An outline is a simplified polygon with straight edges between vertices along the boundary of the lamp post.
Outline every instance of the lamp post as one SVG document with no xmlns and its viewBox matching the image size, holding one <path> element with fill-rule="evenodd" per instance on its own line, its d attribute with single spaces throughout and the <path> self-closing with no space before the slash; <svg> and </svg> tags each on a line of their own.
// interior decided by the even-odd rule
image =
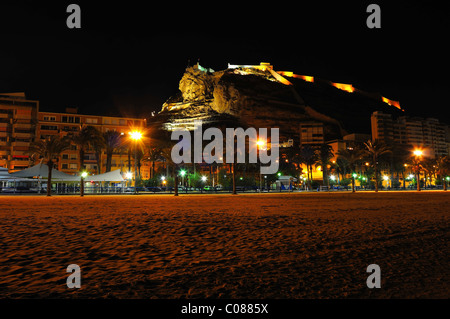
<svg viewBox="0 0 450 319">
<path fill-rule="evenodd" d="M 133 174 L 131 172 L 127 172 L 125 175 L 127 181 L 126 183 L 126 187 L 128 187 L 128 181 L 132 179 L 133 178 Z"/>
<path fill-rule="evenodd" d="M 85 178 L 89 175 L 88 174 L 87 172 L 82 172 L 81 176 L 80 191 L 80 197 L 84 197 L 84 182 Z"/>
<path fill-rule="evenodd" d="M 184 176 L 186 175 L 186 171 L 184 170 L 182 170 L 181 169 L 180 174 L 182 178 L 182 185 L 184 188 Z"/>
<path fill-rule="evenodd" d="M 423 154 L 423 151 L 419 149 L 415 149 L 413 152 L 414 156 L 415 156 L 416 172 L 417 176 L 416 180 L 417 184 L 417 191 L 421 191 L 420 186 L 420 160 Z"/>
<path fill-rule="evenodd" d="M 204 183 L 206 182 L 207 178 L 206 176 L 202 176 L 201 178 L 202 182 L 203 182 L 201 188 L 201 193 L 203 193 L 203 186 L 204 188 L 203 184 Z"/>
<path fill-rule="evenodd" d="M 259 139 L 258 139 L 256 143 L 258 150 L 266 150 L 266 141 Z M 262 190 L 262 181 L 261 166 L 261 162 L 260 160 L 260 165 L 259 182 L 259 191 L 261 194 Z M 259 154 L 258 155 L 259 157 Z"/>
<path fill-rule="evenodd" d="M 137 183 L 136 185 L 137 179 L 137 144 L 142 138 L 142 132 L 138 131 L 134 131 L 130 132 L 131 139 L 135 141 L 134 147 L 135 145 L 134 160 L 134 194 L 137 194 Z"/>
</svg>

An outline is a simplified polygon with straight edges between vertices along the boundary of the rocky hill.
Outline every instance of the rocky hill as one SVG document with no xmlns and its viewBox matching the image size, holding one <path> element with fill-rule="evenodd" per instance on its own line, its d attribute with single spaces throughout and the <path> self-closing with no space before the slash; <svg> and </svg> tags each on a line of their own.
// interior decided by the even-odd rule
<svg viewBox="0 0 450 319">
<path fill-rule="evenodd" d="M 291 72 L 275 72 L 270 64 L 263 63 L 256 66 L 237 66 L 229 65 L 228 69 L 216 72 L 197 65 L 187 68 L 179 84 L 179 93 L 166 101 L 156 119 L 170 129 L 181 127 L 192 128 L 192 122 L 196 119 L 201 119 L 206 123 L 215 123 L 224 122 L 230 125 L 248 127 L 279 127 L 281 137 L 298 139 L 300 123 L 311 122 L 319 122 L 324 124 L 326 139 L 340 138 L 349 133 L 370 133 L 370 114 L 377 110 L 389 113 L 403 113 L 400 109 L 383 101 L 380 95 L 363 92 L 350 85 L 334 83 L 309 77 L 295 75 Z"/>
</svg>

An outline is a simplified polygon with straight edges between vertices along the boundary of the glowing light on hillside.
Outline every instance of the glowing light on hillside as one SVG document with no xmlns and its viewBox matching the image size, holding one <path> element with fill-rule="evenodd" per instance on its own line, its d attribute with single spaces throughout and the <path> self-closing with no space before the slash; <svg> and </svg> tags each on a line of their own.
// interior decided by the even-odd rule
<svg viewBox="0 0 450 319">
<path fill-rule="evenodd" d="M 284 76 L 298 78 L 308 82 L 314 82 L 314 77 L 310 76 L 300 75 L 292 73 L 294 72 L 288 71 L 277 71 L 279 74 Z"/>
<path fill-rule="evenodd" d="M 384 97 L 382 97 L 382 101 L 401 110 L 402 110 L 400 106 L 400 103 L 397 101 L 391 100 Z"/>
<path fill-rule="evenodd" d="M 341 90 L 348 91 L 346 92 L 352 93 L 356 90 L 355 89 L 351 84 L 335 83 L 332 83 L 333 86 Z"/>
</svg>

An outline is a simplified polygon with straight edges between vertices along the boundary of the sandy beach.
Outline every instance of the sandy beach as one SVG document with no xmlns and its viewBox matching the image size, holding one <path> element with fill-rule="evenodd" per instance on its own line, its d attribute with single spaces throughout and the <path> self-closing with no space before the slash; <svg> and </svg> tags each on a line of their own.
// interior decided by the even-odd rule
<svg viewBox="0 0 450 319">
<path fill-rule="evenodd" d="M 450 192 L 422 192 L 337 193 L 226 195 L 182 195 L 178 197 L 161 195 L 87 196 L 83 198 L 75 196 L 0 196 L 0 298 L 276 298 L 450 298 L 449 238 L 450 230 Z M 81 289 L 69 289 L 66 285 L 68 264 L 78 264 L 81 269 Z M 377 263 L 381 269 L 381 289 L 368 289 L 366 267 Z"/>
</svg>

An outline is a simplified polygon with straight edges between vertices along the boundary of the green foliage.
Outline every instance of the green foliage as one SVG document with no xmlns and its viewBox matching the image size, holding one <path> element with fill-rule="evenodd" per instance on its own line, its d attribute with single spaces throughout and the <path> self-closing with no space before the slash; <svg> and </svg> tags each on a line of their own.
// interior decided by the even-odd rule
<svg viewBox="0 0 450 319">
<path fill-rule="evenodd" d="M 340 180 L 340 185 L 343 186 L 347 186 L 351 184 L 352 182 L 351 178 L 344 178 Z"/>
</svg>

